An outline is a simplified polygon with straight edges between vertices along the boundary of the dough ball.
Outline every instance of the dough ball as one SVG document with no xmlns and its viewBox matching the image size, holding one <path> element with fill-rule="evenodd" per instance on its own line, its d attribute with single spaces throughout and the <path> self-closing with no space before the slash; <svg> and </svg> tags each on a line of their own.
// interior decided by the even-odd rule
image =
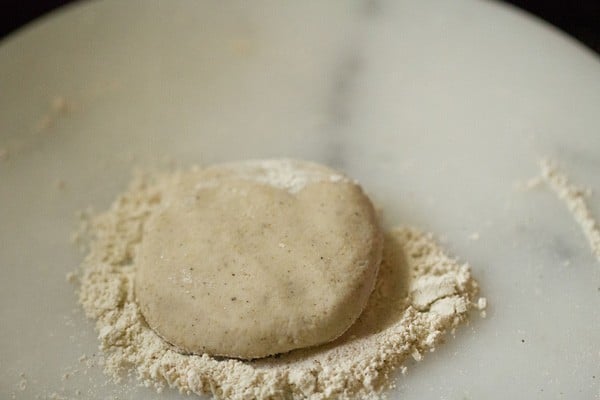
<svg viewBox="0 0 600 400">
<path fill-rule="evenodd" d="M 138 303 L 149 326 L 163 338 L 184 352 L 252 359 L 325 343 L 336 339 L 352 325 L 361 313 L 373 288 L 381 258 L 382 236 L 373 206 L 359 185 L 337 172 L 314 163 L 290 160 L 264 160 L 225 164 L 173 174 L 166 186 L 159 209 L 147 219 L 136 261 L 135 290 Z"/>
</svg>

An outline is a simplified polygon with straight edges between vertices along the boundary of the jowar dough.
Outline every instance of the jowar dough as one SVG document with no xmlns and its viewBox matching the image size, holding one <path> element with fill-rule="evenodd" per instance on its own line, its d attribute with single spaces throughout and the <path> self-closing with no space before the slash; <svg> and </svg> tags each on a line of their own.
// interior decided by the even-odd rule
<svg viewBox="0 0 600 400">
<path fill-rule="evenodd" d="M 266 160 L 223 164 L 174 174 L 156 212 L 151 215 L 145 225 L 136 262 L 135 291 L 138 304 L 148 325 L 163 338 L 183 352 L 250 359 L 263 357 L 332 341 L 344 333 L 356 320 L 364 309 L 375 282 L 381 258 L 383 240 L 376 213 L 371 202 L 359 185 L 338 172 L 317 164 L 292 160 Z"/>
</svg>

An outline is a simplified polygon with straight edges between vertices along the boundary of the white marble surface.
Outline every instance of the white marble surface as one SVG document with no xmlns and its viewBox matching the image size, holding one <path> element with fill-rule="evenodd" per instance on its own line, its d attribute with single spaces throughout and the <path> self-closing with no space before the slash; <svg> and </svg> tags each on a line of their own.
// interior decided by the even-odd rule
<svg viewBox="0 0 600 400">
<path fill-rule="evenodd" d="M 398 377 L 391 399 L 588 399 L 600 397 L 600 265 L 594 260 L 578 227 L 561 203 L 549 191 L 515 192 L 514 183 L 537 174 L 537 157 L 547 154 L 557 159 L 573 178 L 597 191 L 590 206 L 600 218 L 600 65 L 598 58 L 563 36 L 513 10 L 490 2 L 382 1 L 361 2 L 175 2 L 109 1 L 84 3 L 53 14 L 0 43 L 0 149 L 8 149 L 8 158 L 0 162 L 0 398 L 33 398 L 56 394 L 84 398 L 180 399 L 174 390 L 159 394 L 129 385 L 106 384 L 99 368 L 86 369 L 77 358 L 97 352 L 93 325 L 78 312 L 72 286 L 65 281 L 65 274 L 77 266 L 81 257 L 69 243 L 75 211 L 91 205 L 102 210 L 126 185 L 132 165 L 163 166 L 171 159 L 183 164 L 275 156 L 293 156 L 325 162 L 358 178 L 385 210 L 386 224 L 413 224 L 436 233 L 453 253 L 470 262 L 489 302 L 488 319 L 477 318 L 420 364 L 410 363 L 408 375 Z M 68 112 L 51 111 L 50 101 L 62 95 L 72 109 Z M 20 391 L 21 372 L 25 374 L 26 388 Z M 64 380 L 63 374 L 80 370 Z M 468 239 L 476 231 L 480 240 Z"/>
</svg>

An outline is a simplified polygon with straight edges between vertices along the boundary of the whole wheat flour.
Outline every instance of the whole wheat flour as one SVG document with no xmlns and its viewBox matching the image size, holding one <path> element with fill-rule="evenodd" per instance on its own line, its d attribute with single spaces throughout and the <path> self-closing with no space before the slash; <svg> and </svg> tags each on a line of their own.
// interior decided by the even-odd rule
<svg viewBox="0 0 600 400">
<path fill-rule="evenodd" d="M 374 291 L 361 317 L 342 337 L 324 346 L 293 351 L 283 355 L 252 361 L 180 354 L 155 334 L 145 323 L 134 299 L 134 262 L 145 222 L 160 203 L 171 175 L 166 174 L 157 176 L 139 175 L 107 212 L 89 218 L 87 225 L 90 235 L 89 252 L 81 267 L 79 300 L 88 317 L 95 319 L 101 349 L 105 355 L 105 372 L 117 382 L 128 372 L 134 373 L 141 384 L 161 390 L 166 387 L 173 387 L 184 393 L 210 394 L 219 399 L 321 399 L 376 398 L 393 382 L 392 373 L 398 369 L 405 371 L 404 363 L 411 357 L 419 361 L 427 351 L 433 351 L 444 335 L 466 320 L 469 310 L 486 308 L 485 298 L 477 299 L 478 285 L 471 276 L 469 267 L 447 256 L 430 235 L 411 228 L 395 229 L 385 235 L 384 257 Z"/>
<path fill-rule="evenodd" d="M 582 230 L 589 243 L 592 253 L 600 263 L 600 226 L 592 214 L 590 209 L 586 201 L 586 197 L 590 191 L 578 187 L 570 182 L 566 174 L 559 170 L 555 162 L 545 158 L 540 161 L 541 177 L 554 192 L 560 200 L 562 200 L 567 207 Z"/>
</svg>

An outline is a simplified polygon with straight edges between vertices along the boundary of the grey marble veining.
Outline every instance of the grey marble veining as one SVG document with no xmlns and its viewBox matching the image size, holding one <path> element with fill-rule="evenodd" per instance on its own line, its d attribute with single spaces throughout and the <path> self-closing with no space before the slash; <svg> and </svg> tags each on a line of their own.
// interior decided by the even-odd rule
<svg viewBox="0 0 600 400">
<path fill-rule="evenodd" d="M 346 166 L 346 155 L 345 145 L 350 119 L 351 105 L 360 94 L 356 89 L 357 79 L 364 69 L 365 60 L 362 54 L 368 35 L 366 31 L 368 26 L 375 22 L 371 21 L 381 12 L 381 2 L 377 0 L 365 0 L 358 4 L 353 28 L 346 39 L 333 70 L 329 93 L 326 98 L 325 107 L 328 116 L 323 126 L 322 133 L 323 139 L 329 142 L 330 152 L 323 162 L 341 169 Z"/>
</svg>

